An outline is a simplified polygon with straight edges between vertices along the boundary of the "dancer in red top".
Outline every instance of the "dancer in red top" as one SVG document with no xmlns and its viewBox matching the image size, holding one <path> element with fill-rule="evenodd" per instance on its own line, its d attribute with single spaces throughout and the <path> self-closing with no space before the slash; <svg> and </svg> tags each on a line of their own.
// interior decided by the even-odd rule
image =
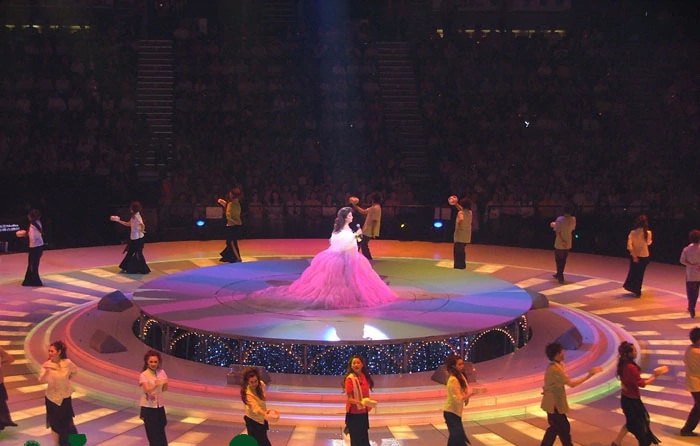
<svg viewBox="0 0 700 446">
<path fill-rule="evenodd" d="M 652 444 L 659 444 L 660 440 L 651 432 L 649 415 L 641 399 L 640 388 L 647 386 L 655 380 L 657 376 L 665 372 L 659 369 L 654 370 L 654 375 L 647 379 L 641 378 L 641 370 L 635 361 L 637 354 L 636 345 L 623 340 L 618 349 L 619 357 L 617 373 L 621 383 L 621 407 L 626 419 L 626 429 L 636 437 L 640 446 L 648 446 Z"/>
<path fill-rule="evenodd" d="M 369 419 L 368 414 L 373 403 L 369 398 L 371 389 L 373 389 L 374 383 L 365 363 L 364 359 L 356 355 L 350 359 L 346 375 L 342 385 L 347 396 L 346 407 L 346 433 L 349 433 L 350 437 L 351 446 L 370 446 L 368 430 L 369 430 Z"/>
</svg>

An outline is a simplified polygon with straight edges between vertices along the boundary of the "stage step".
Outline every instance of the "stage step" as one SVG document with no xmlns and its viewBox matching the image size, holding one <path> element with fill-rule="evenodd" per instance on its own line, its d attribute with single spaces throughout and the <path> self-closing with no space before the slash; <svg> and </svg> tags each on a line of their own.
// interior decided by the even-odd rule
<svg viewBox="0 0 700 446">
<path fill-rule="evenodd" d="M 616 347 L 621 340 L 635 341 L 632 337 L 615 325 L 593 315 L 571 308 L 557 305 L 529 313 L 534 335 L 530 343 L 516 352 L 498 359 L 477 364 L 479 381 L 471 385 L 477 390 L 466 410 L 465 417 L 474 421 L 538 413 L 543 375 L 547 362 L 544 356 L 544 345 L 561 335 L 541 325 L 563 316 L 579 329 L 584 341 L 579 350 L 567 351 L 567 372 L 572 377 L 582 376 L 593 366 L 602 366 L 604 372 L 576 388 L 568 389 L 570 404 L 596 400 L 619 390 L 619 383 L 615 377 L 617 356 Z M 30 366 L 36 373 L 44 359 L 48 339 L 62 339 L 67 343 L 69 356 L 81 369 L 73 380 L 75 389 L 91 399 L 137 408 L 139 399 L 138 377 L 143 360 L 143 353 L 148 349 L 130 332 L 131 322 L 135 320 L 139 312 L 135 307 L 121 313 L 100 312 L 97 319 L 96 303 L 90 302 L 45 320 L 32 330 L 25 345 L 25 353 Z M 243 411 L 238 386 L 226 384 L 226 368 L 202 364 L 166 356 L 163 362 L 170 379 L 166 400 L 167 413 L 226 421 L 240 421 Z M 282 413 L 279 425 L 339 426 L 343 424 L 345 399 L 340 387 L 341 377 L 317 377 L 271 374 L 272 381 L 268 388 L 268 406 Z M 444 386 L 431 381 L 432 371 L 416 374 L 375 376 L 375 390 L 372 396 L 380 402 L 370 417 L 373 426 L 442 422 L 442 408 L 446 397 Z M 95 332 L 95 327 L 120 327 L 112 335 L 128 348 L 125 353 L 98 353 L 90 347 L 89 333 Z"/>
</svg>

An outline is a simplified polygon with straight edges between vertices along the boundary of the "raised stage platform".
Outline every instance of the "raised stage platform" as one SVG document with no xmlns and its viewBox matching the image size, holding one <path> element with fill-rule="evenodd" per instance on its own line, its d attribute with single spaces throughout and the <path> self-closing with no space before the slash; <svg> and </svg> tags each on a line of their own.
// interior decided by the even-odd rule
<svg viewBox="0 0 700 446">
<path fill-rule="evenodd" d="M 146 283 L 133 293 L 133 301 L 142 311 L 139 326 L 141 337 L 154 347 L 172 355 L 213 365 L 246 364 L 262 366 L 271 372 L 322 375 L 341 375 L 345 370 L 345 360 L 357 352 L 367 358 L 373 374 L 413 373 L 436 370 L 448 354 L 460 354 L 473 363 L 496 358 L 525 346 L 529 331 L 525 314 L 532 306 L 532 299 L 527 292 L 511 283 L 483 274 L 443 267 L 433 260 L 407 259 L 373 260 L 374 269 L 400 297 L 397 301 L 377 307 L 336 310 L 288 309 L 282 301 L 279 306 L 259 305 L 246 294 L 272 286 L 285 285 L 297 279 L 309 264 L 309 259 L 266 260 L 201 268 L 164 276 Z"/>
<path fill-rule="evenodd" d="M 653 263 L 648 268 L 641 300 L 627 294 L 620 285 L 627 271 L 628 260 L 573 253 L 569 257 L 565 285 L 552 280 L 553 256 L 551 251 L 474 245 L 468 247 L 468 271 L 503 280 L 532 294 L 546 296 L 551 307 L 526 313 L 534 334 L 528 344 L 511 354 L 478 364 L 478 392 L 465 410 L 464 421 L 473 446 L 538 446 L 548 422 L 539 408 L 543 373 L 547 364 L 543 347 L 572 326 L 581 331 L 581 348 L 566 353 L 567 371 L 572 378 L 583 375 L 592 366 L 602 365 L 604 373 L 567 392 L 572 409 L 569 416 L 576 445 L 608 446 L 625 420 L 619 406 L 619 381 L 615 378 L 616 346 L 623 339 L 638 342 L 643 371 L 665 364 L 672 370 L 642 392 L 655 432 L 667 446 L 687 446 L 691 441 L 677 435 L 693 403 L 685 389 L 682 355 L 688 343 L 687 333 L 697 323 L 685 313 L 684 271 L 681 266 Z M 36 381 L 37 366 L 46 359 L 47 343 L 60 338 L 69 344 L 69 357 L 79 365 L 73 397 L 78 430 L 87 435 L 90 446 L 141 446 L 147 442 L 143 425 L 138 416 L 138 376 L 146 346 L 133 334 L 131 324 L 141 312 L 135 307 L 117 314 L 97 310 L 97 304 L 105 295 L 119 290 L 128 296 L 151 281 L 178 273 L 217 266 L 221 240 L 148 244 L 144 252 L 153 272 L 146 276 L 118 274 L 123 247 L 115 246 L 47 251 L 41 261 L 43 288 L 19 287 L 26 267 L 26 254 L 0 255 L 0 344 L 18 359 L 15 363 L 3 366 L 11 413 L 20 426 L 0 431 L 0 443 L 23 444 L 31 439 L 49 445 L 52 437 L 45 427 L 44 386 Z M 164 355 L 164 366 L 171 378 L 166 403 L 168 418 L 167 435 L 172 446 L 222 444 L 245 430 L 238 387 L 226 384 L 226 367 L 208 365 Z M 268 404 L 283 415 L 269 433 L 275 446 L 343 446 L 343 396 L 339 388 L 339 377 L 272 373 Z M 441 414 L 445 398 L 444 386 L 431 381 L 431 372 L 376 376 L 374 398 L 380 402 L 370 419 L 372 445 L 415 446 L 446 443 L 447 433 Z M 309 257 L 327 246 L 327 240 L 245 240 L 240 243 L 245 263 L 283 258 Z M 373 253 L 381 260 L 413 258 L 451 270 L 451 243 L 373 241 Z M 89 342 L 100 329 L 122 342 L 128 350 L 118 353 L 98 353 Z M 634 443 L 628 436 L 622 444 Z"/>
</svg>

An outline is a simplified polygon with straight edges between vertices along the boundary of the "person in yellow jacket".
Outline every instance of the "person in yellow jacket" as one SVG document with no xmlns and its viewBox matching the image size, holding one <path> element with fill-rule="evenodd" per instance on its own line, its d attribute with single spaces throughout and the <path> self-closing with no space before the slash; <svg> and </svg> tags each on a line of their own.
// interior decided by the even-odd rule
<svg viewBox="0 0 700 446">
<path fill-rule="evenodd" d="M 545 372 L 543 392 L 543 398 L 540 407 L 546 412 L 549 425 L 541 442 L 541 446 L 552 446 L 558 436 L 563 446 L 573 446 L 570 429 L 570 424 L 566 415 L 569 410 L 565 386 L 576 387 L 603 370 L 599 367 L 594 367 L 584 376 L 574 379 L 569 378 L 564 367 L 565 352 L 561 344 L 555 342 L 547 345 L 545 351 L 550 363 Z"/>
</svg>

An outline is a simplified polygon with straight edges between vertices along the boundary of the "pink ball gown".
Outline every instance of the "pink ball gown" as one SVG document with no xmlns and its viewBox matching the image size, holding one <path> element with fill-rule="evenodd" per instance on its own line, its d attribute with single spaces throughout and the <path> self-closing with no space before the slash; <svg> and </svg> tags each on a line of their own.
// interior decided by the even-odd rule
<svg viewBox="0 0 700 446">
<path fill-rule="evenodd" d="M 255 305 L 273 305 L 284 308 L 305 309 L 344 309 L 374 307 L 395 301 L 397 296 L 374 270 L 369 262 L 358 250 L 354 233 L 347 226 L 338 232 L 331 235 L 329 248 L 317 254 L 312 260 L 309 266 L 298 279 L 288 286 L 269 287 L 250 294 L 245 298 Z"/>
</svg>

